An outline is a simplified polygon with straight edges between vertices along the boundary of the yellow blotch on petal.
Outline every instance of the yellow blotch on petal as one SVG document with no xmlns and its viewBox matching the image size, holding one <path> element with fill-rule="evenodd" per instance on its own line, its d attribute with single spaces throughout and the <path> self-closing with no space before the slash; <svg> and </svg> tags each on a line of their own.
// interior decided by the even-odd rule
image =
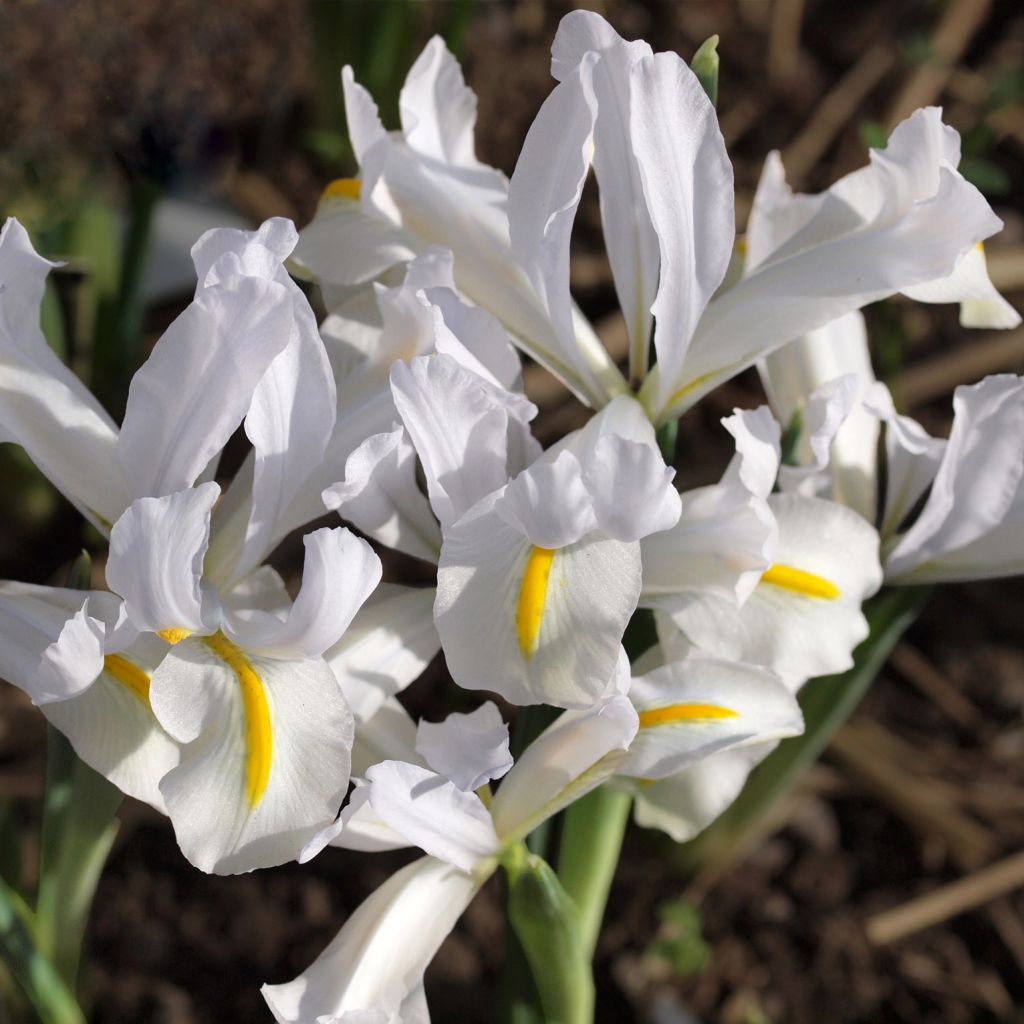
<svg viewBox="0 0 1024 1024">
<path fill-rule="evenodd" d="M 840 595 L 840 591 L 832 582 L 824 578 L 790 566 L 777 564 L 770 567 L 761 577 L 761 582 L 804 596 L 827 600 L 836 600 Z"/>
<path fill-rule="evenodd" d="M 639 712 L 639 725 L 640 729 L 683 723 L 700 723 L 708 721 L 735 718 L 740 716 L 731 709 L 715 705 L 699 703 L 681 703 Z"/>
<path fill-rule="evenodd" d="M 268 783 L 272 757 L 272 730 L 269 706 L 262 681 L 244 652 L 225 637 L 223 633 L 219 632 L 201 641 L 233 671 L 237 678 L 242 694 L 245 729 L 246 763 L 246 798 L 251 808 L 255 809 L 261 801 Z"/>
<path fill-rule="evenodd" d="M 176 627 L 158 631 L 157 635 L 167 643 L 173 646 L 186 639 L 191 635 L 192 631 L 184 628 Z"/>
<path fill-rule="evenodd" d="M 526 658 L 530 658 L 536 650 L 539 633 L 544 610 L 550 573 L 555 551 L 538 547 L 533 547 L 527 560 L 520 591 L 516 615 L 516 629 L 520 650 Z"/>
<path fill-rule="evenodd" d="M 125 658 L 118 655 L 109 655 L 104 658 L 104 672 L 112 677 L 149 709 L 150 705 L 149 695 L 150 685 L 150 676 L 140 668 Z"/>
<path fill-rule="evenodd" d="M 351 178 L 339 178 L 329 183 L 325 188 L 321 196 L 320 202 L 330 199 L 336 199 L 359 200 L 361 193 L 361 183 L 359 179 Z"/>
</svg>

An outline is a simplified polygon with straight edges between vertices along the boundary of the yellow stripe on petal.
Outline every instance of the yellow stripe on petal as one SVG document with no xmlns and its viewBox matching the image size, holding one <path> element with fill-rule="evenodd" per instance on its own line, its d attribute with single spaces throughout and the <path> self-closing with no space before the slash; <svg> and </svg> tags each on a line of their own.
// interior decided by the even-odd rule
<svg viewBox="0 0 1024 1024">
<path fill-rule="evenodd" d="M 192 630 L 176 627 L 158 631 L 157 635 L 167 643 L 173 646 L 186 639 L 191 636 Z"/>
<path fill-rule="evenodd" d="M 537 547 L 533 547 L 528 558 L 522 581 L 516 614 L 516 628 L 519 646 L 522 653 L 526 658 L 530 658 L 536 650 L 539 633 L 544 610 L 551 567 L 555 554 L 554 550 Z"/>
<path fill-rule="evenodd" d="M 251 808 L 255 809 L 261 801 L 268 783 L 272 757 L 272 730 L 269 706 L 262 681 L 244 652 L 225 637 L 223 633 L 219 632 L 211 636 L 202 638 L 202 642 L 235 673 L 241 690 L 245 725 L 246 765 L 246 797 Z"/>
<path fill-rule="evenodd" d="M 639 725 L 640 729 L 684 723 L 700 723 L 708 721 L 735 718 L 740 716 L 731 709 L 715 705 L 699 703 L 681 703 L 639 712 Z"/>
<path fill-rule="evenodd" d="M 324 189 L 320 199 L 321 202 L 330 199 L 336 199 L 359 200 L 361 193 L 361 183 L 359 179 L 351 178 L 339 178 L 329 183 Z"/>
<path fill-rule="evenodd" d="M 149 709 L 150 705 L 149 693 L 150 687 L 150 676 L 144 671 L 133 663 L 118 655 L 109 655 L 104 658 L 104 672 L 112 677 Z"/>
<path fill-rule="evenodd" d="M 840 590 L 830 581 L 824 578 L 791 566 L 777 564 L 770 567 L 761 577 L 761 582 L 807 597 L 829 600 L 836 600 L 840 595 Z"/>
</svg>

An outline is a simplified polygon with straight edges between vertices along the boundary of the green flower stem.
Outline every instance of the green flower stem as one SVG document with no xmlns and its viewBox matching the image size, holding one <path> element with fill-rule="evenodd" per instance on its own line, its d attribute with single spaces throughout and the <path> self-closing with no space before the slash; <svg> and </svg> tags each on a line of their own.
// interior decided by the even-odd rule
<svg viewBox="0 0 1024 1024">
<path fill-rule="evenodd" d="M 565 813 L 558 859 L 558 875 L 562 884 L 579 909 L 580 943 L 588 958 L 592 958 L 617 864 L 632 802 L 630 794 L 600 787 L 570 806 Z"/>
<path fill-rule="evenodd" d="M 528 962 L 542 1009 L 544 1024 L 591 1024 L 593 1019 L 594 991 L 588 955 L 582 946 L 578 909 L 549 865 L 541 858 L 527 852 L 521 843 L 507 850 L 503 863 L 508 877 L 508 918 Z M 531 1021 L 537 1019 L 529 1006 L 519 1006 L 514 1021 Z"/>
<path fill-rule="evenodd" d="M 31 911 L 13 889 L 0 879 L 0 946 L 6 966 L 17 980 L 35 1009 L 42 1024 L 85 1024 L 85 1019 L 72 993 L 52 963 L 41 951 Z"/>
</svg>

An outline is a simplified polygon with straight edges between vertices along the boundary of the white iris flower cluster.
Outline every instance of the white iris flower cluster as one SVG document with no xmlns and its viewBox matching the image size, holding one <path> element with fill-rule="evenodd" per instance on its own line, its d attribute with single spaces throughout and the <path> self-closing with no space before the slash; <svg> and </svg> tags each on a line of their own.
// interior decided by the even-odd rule
<svg viewBox="0 0 1024 1024">
<path fill-rule="evenodd" d="M 311 857 L 328 845 L 371 851 L 416 845 L 427 855 L 397 873 L 360 907 L 321 956 L 299 979 L 263 990 L 276 1019 L 287 1024 L 427 1022 L 422 971 L 507 847 L 601 783 L 632 791 L 637 821 L 683 840 L 699 832 L 734 800 L 753 765 L 804 725 L 795 694 L 808 678 L 844 671 L 869 630 L 860 606 L 883 585 L 992 576 L 1024 570 L 1024 380 L 1003 375 L 957 391 L 952 437 L 937 441 L 897 411 L 870 369 L 860 307 L 899 292 L 921 301 L 960 302 L 965 324 L 1011 327 L 1020 319 L 988 282 L 981 242 L 1002 227 L 981 194 L 958 173 L 959 137 L 929 108 L 896 127 L 885 150 L 820 196 L 793 195 L 776 154 L 767 161 L 745 241 L 735 239 L 732 170 L 711 102 L 683 59 L 619 37 L 599 15 L 578 11 L 564 18 L 552 47 L 555 87 L 535 118 L 511 181 L 474 156 L 475 98 L 441 40 L 433 39 L 410 71 L 400 98 L 401 132 L 386 133 L 370 97 L 344 69 L 345 108 L 361 176 L 329 185 L 313 222 L 298 236 L 288 221 L 270 220 L 255 232 L 211 231 L 195 245 L 196 295 L 135 376 L 120 428 L 47 346 L 38 322 L 48 264 L 14 220 L 0 234 L 0 438 L 20 446 L 109 541 L 105 591 L 0 583 L 0 674 L 24 690 L 88 763 L 124 791 L 169 815 L 184 855 L 201 870 L 229 874 Z M 654 433 L 723 381 L 758 364 L 772 405 L 724 419 L 736 450 L 719 483 L 679 494 Z M 630 340 L 624 373 L 571 300 L 568 257 L 575 214 L 591 167 L 598 178 L 605 241 Z M 498 704 L 416 725 L 396 699 L 440 649 L 458 686 L 499 695 L 508 705 L 548 705 L 562 712 L 514 764 Z M 294 601 L 266 560 L 277 544 L 327 508 L 371 540 L 437 566 L 436 589 L 384 584 L 372 545 L 341 526 L 307 533 L 303 579 Z M 523 393 L 519 351 L 542 363 L 594 411 L 588 423 L 544 451 L 529 431 L 537 410 Z M 660 642 L 632 669 L 621 644 L 636 609 L 654 609 Z M 252 449 L 230 484 L 216 483 L 221 450 L 241 425 Z M 320 286 L 330 313 L 320 327 L 284 262 Z M 799 409 L 804 427 L 795 465 L 780 466 L 780 431 Z M 884 433 L 885 474 L 874 464 Z"/>
</svg>

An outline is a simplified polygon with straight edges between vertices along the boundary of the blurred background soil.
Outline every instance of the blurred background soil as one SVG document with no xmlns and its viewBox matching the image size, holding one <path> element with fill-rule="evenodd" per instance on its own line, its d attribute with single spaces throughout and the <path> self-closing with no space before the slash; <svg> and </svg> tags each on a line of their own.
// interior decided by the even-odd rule
<svg viewBox="0 0 1024 1024">
<path fill-rule="evenodd" d="M 949 587 L 936 594 L 848 725 L 740 856 L 691 872 L 664 836 L 634 828 L 627 840 L 598 955 L 599 1020 L 659 1023 L 1024 1021 L 1024 718 L 1024 582 L 1011 580 Z M 351 61 L 393 125 L 403 73 L 432 31 L 445 33 L 479 96 L 478 156 L 511 174 L 529 123 L 550 88 L 549 47 L 559 18 L 572 5 L 525 0 L 287 4 L 268 0 L 7 0 L 0 8 L 0 207 L 22 218 L 47 256 L 70 258 L 56 278 L 68 359 L 85 369 L 116 415 L 126 379 L 192 289 L 161 263 L 161 222 L 179 201 L 201 202 L 226 223 L 254 223 L 278 213 L 306 222 L 326 181 L 353 168 L 343 139 L 338 68 Z M 581 5 L 604 12 L 621 33 L 689 56 L 707 35 L 721 35 L 720 120 L 736 170 L 738 223 L 742 229 L 765 153 L 781 148 L 791 185 L 816 191 L 866 160 L 866 149 L 917 106 L 938 103 L 963 136 L 963 172 L 988 196 L 1007 228 L 987 249 L 992 277 L 1019 309 L 1024 301 L 1024 9 L 1017 1 L 767 0 L 644 3 L 619 0 Z M 288 979 L 309 964 L 359 902 L 410 854 L 371 856 L 329 850 L 312 863 L 230 878 L 204 877 L 182 859 L 166 819 L 131 801 L 97 899 L 90 934 L 92 1019 L 99 1024 L 191 1024 L 269 1020 L 258 985 Z M 951 388 L 994 372 L 1024 370 L 1024 331 L 970 333 L 958 327 L 956 309 L 890 301 L 868 309 L 876 364 L 904 407 L 936 434 L 949 431 Z M 18 453 L 0 448 L 0 577 L 58 583 L 82 544 L 101 552 L 100 542 Z M 504 939 L 499 889 L 493 881 L 463 918 L 426 977 L 434 1019 L 445 1024 L 490 1023 Z M 45 753 L 44 721 L 18 690 L 0 686 L 0 800 L 20 839 L 2 851 L 4 865 L 31 891 Z M 730 455 L 720 416 L 764 400 L 750 372 L 720 389 L 683 419 L 677 461 L 684 487 L 716 480 Z M 573 271 L 576 296 L 612 348 L 623 352 L 623 331 L 601 242 L 595 190 L 588 185 L 576 235 Z M 537 428 L 545 441 L 578 424 L 584 411 L 535 366 L 527 381 L 543 412 Z M 405 697 L 413 712 L 440 717 L 456 698 L 439 663 Z M 142 288 L 124 270 L 139 251 L 154 253 Z M 104 301 L 124 297 L 119 324 L 103 333 Z M 275 559 L 286 573 L 296 569 L 296 547 L 286 543 Z"/>
</svg>

